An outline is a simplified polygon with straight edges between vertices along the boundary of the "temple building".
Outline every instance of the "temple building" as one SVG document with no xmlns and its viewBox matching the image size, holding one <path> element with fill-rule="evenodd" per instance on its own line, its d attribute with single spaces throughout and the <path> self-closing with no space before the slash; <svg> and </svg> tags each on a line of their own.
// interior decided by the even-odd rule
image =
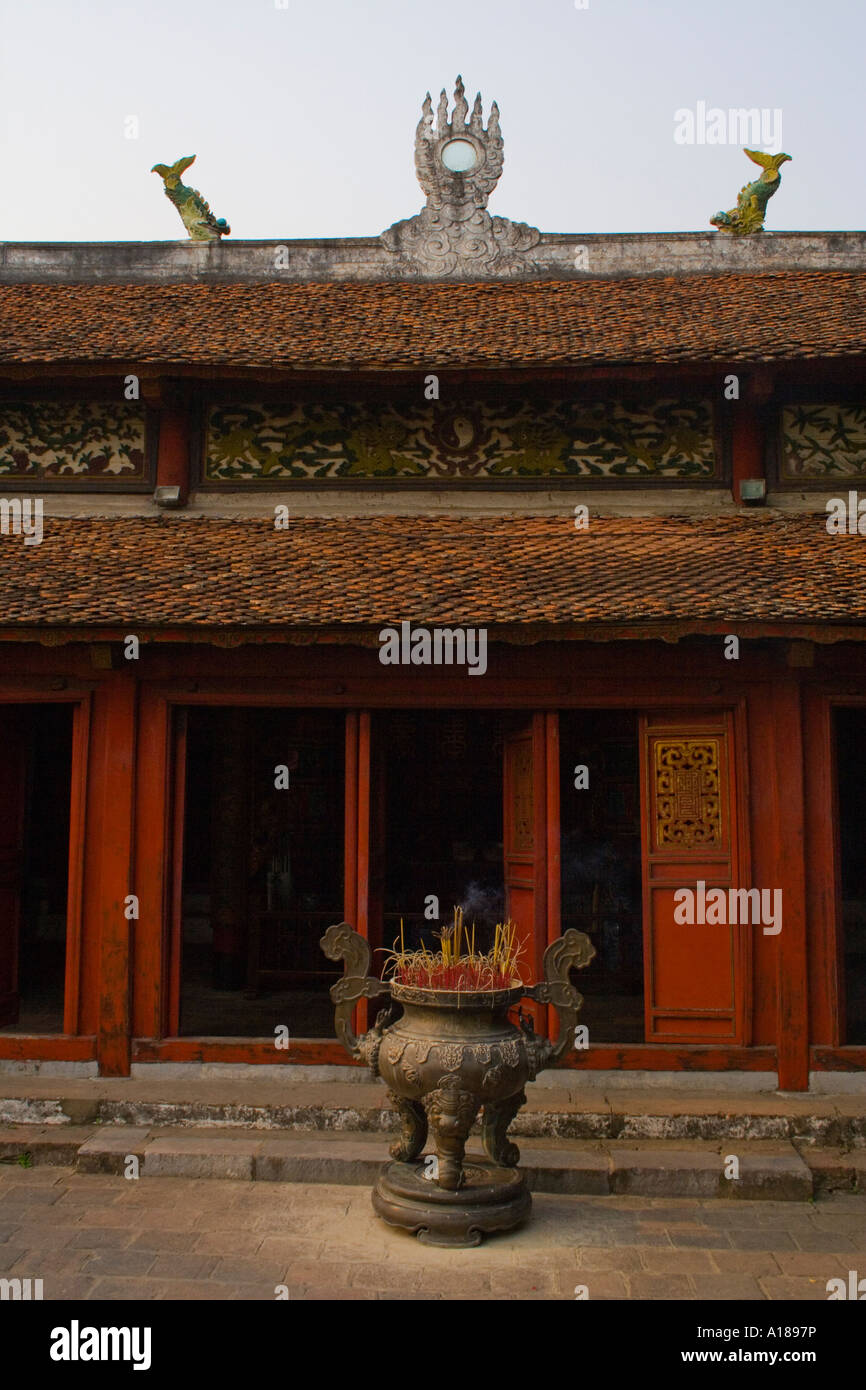
<svg viewBox="0 0 866 1390">
<path fill-rule="evenodd" d="M 425 102 L 414 151 L 425 207 L 378 236 L 327 240 L 235 241 L 173 166 L 156 166 L 191 235 L 177 242 L 0 244 L 0 1060 L 76 1064 L 82 1074 L 121 1077 L 169 1062 L 351 1064 L 335 1035 L 329 989 L 340 971 L 318 945 L 328 925 L 346 919 L 382 954 L 399 938 L 427 941 L 459 904 L 481 937 L 508 916 L 519 924 L 526 980 L 536 979 L 545 947 L 571 926 L 590 934 L 597 956 L 579 978 L 586 1033 L 567 1065 L 585 1070 L 748 1072 L 790 1092 L 866 1065 L 866 234 L 717 230 L 657 235 L 550 234 L 486 210 L 504 163 L 498 110 L 469 107 L 459 81 L 453 104 Z"/>
</svg>

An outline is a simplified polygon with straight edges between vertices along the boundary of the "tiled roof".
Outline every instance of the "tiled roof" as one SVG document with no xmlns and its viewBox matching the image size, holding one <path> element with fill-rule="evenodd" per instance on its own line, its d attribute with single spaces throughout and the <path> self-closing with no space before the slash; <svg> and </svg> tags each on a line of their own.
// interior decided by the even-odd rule
<svg viewBox="0 0 866 1390">
<path fill-rule="evenodd" d="M 134 632 L 159 627 L 306 628 L 327 625 L 367 629 L 406 620 L 437 625 L 639 624 L 736 622 L 866 624 L 866 542 L 861 536 L 828 536 L 823 515 L 782 518 L 765 513 L 717 519 L 645 518 L 592 519 L 588 531 L 577 531 L 567 510 L 562 517 L 291 519 L 287 531 L 275 531 L 272 521 L 187 518 L 46 520 L 43 543 L 26 547 L 21 537 L 0 535 L 0 627 L 131 625 Z"/>
<path fill-rule="evenodd" d="M 367 367 L 381 369 L 632 362 L 749 361 L 866 355 L 866 272 L 777 272 L 517 283 L 225 283 L 153 285 L 21 284 L 0 286 L 0 363 L 107 362 L 314 369 Z"/>
</svg>

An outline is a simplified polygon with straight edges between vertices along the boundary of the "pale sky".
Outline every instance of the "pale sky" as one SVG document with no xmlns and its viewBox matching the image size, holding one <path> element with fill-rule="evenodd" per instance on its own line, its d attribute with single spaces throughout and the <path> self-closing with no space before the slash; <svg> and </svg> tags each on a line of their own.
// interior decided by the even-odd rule
<svg viewBox="0 0 866 1390">
<path fill-rule="evenodd" d="M 781 114 L 781 148 L 793 157 L 768 208 L 767 229 L 862 229 L 866 224 L 866 178 L 864 174 L 866 19 L 865 0 L 590 0 L 521 0 L 211 0 L 0 0 L 0 241 L 173 240 L 186 235 L 151 166 L 194 153 L 198 160 L 185 177 L 232 226 L 232 239 L 370 236 L 419 210 L 424 200 L 413 171 L 414 132 L 426 90 L 435 97 L 462 72 L 470 102 L 481 89 L 486 121 L 491 99 L 499 101 L 506 164 L 490 210 L 552 232 L 709 231 L 709 217 L 734 205 L 739 188 L 758 172 L 741 151 L 742 142 L 677 144 L 675 112 L 749 107 Z"/>
</svg>

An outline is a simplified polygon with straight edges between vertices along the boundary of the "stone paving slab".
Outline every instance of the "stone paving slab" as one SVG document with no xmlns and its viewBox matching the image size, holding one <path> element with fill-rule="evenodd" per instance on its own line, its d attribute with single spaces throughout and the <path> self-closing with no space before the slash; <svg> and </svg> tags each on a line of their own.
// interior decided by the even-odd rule
<svg viewBox="0 0 866 1390">
<path fill-rule="evenodd" d="M 423 1246 L 407 1234 L 386 1228 L 374 1215 L 367 1188 L 178 1177 L 128 1179 L 54 1167 L 49 1184 L 37 1169 L 9 1176 L 0 1168 L 0 1269 L 4 1278 L 42 1278 L 47 1300 L 272 1300 L 286 1293 L 294 1300 L 458 1300 L 541 1299 L 826 1300 L 828 1279 L 866 1275 L 866 1197 L 837 1191 L 808 1204 L 764 1200 L 746 1212 L 742 1203 L 704 1198 L 535 1194 L 531 1220 L 519 1231 L 491 1239 L 478 1249 L 452 1251 Z M 100 1224 L 108 1209 L 122 1218 L 116 1227 Z M 47 1211 L 54 1221 L 33 1220 Z"/>
</svg>

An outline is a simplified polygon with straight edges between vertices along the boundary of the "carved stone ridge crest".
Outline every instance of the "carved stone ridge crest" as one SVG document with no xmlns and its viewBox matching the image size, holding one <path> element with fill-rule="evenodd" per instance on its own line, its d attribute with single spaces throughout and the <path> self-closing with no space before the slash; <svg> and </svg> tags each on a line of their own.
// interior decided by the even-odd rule
<svg viewBox="0 0 866 1390">
<path fill-rule="evenodd" d="M 489 214 L 486 204 L 501 175 L 503 164 L 503 143 L 496 101 L 490 108 L 487 129 L 483 125 L 481 94 L 477 95 L 470 116 L 461 76 L 457 78 L 452 116 L 448 121 L 448 98 L 443 88 L 434 122 L 430 93 L 426 95 L 416 133 L 415 152 L 416 173 L 427 200 L 425 207 L 414 217 L 397 222 L 381 234 L 381 243 L 401 259 L 407 270 L 443 277 L 490 273 L 516 275 L 533 267 L 525 254 L 540 241 L 540 232 L 532 226 Z"/>
</svg>

